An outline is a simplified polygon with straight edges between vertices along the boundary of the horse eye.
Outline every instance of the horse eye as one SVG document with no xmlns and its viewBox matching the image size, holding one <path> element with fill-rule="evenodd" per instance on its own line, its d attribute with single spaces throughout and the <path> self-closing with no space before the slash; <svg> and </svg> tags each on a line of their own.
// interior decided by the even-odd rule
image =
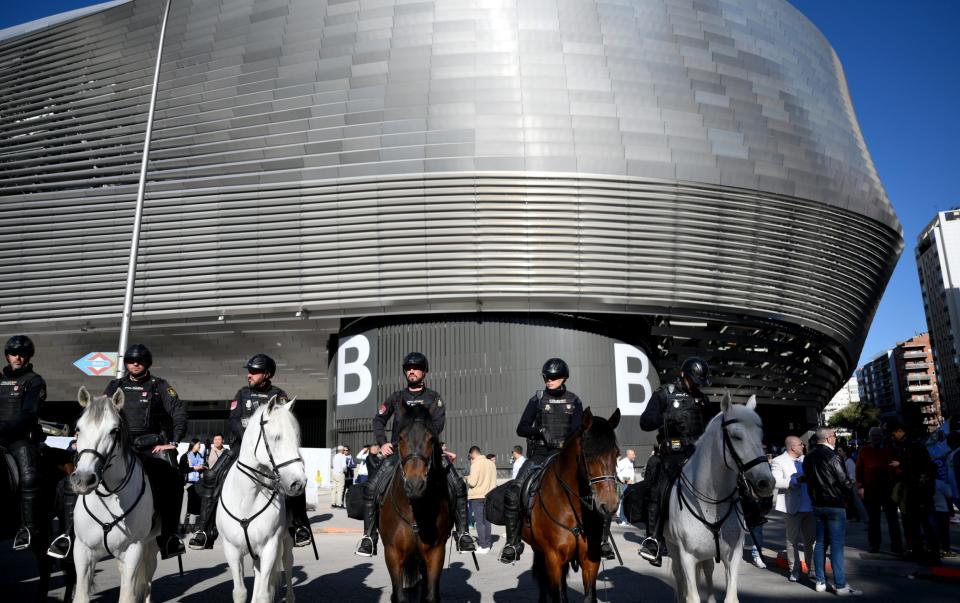
<svg viewBox="0 0 960 603">
<path fill-rule="evenodd" d="M 119 433 L 119 429 L 120 428 L 116 427 L 111 430 L 111 435 L 115 435 Z"/>
</svg>

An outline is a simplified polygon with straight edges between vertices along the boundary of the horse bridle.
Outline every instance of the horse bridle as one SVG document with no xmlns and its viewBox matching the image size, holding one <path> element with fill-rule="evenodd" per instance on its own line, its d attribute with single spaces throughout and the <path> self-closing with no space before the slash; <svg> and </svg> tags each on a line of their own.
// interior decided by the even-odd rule
<svg viewBox="0 0 960 603">
<path fill-rule="evenodd" d="M 738 483 L 744 482 L 751 494 L 755 498 L 753 487 L 745 477 L 746 472 L 755 466 L 768 462 L 768 460 L 765 455 L 761 455 L 745 463 L 742 460 L 734 447 L 728 431 L 727 426 L 732 424 L 739 423 L 740 419 L 726 419 L 724 414 L 721 419 L 724 453 L 724 462 L 728 469 L 732 469 L 727 462 L 727 453 L 732 458 L 738 471 Z"/>
<path fill-rule="evenodd" d="M 412 460 L 420 460 L 426 464 L 426 469 L 425 473 L 429 474 L 432 469 L 435 454 L 433 454 L 428 457 L 419 452 L 411 452 L 400 459 L 400 473 L 405 483 L 407 478 L 404 470 L 406 463 Z M 409 424 L 412 425 L 417 423 L 426 424 L 424 420 L 418 419 Z"/>
<path fill-rule="evenodd" d="M 249 554 L 254 561 L 259 561 L 259 557 L 253 550 L 249 537 L 248 528 L 250 523 L 269 508 L 279 493 L 277 485 L 280 481 L 280 469 L 297 462 L 306 464 L 301 455 L 278 464 L 275 460 L 265 433 L 265 425 L 269 422 L 261 413 L 258 438 L 253 450 L 254 458 L 256 459 L 256 452 L 262 441 L 267 454 L 271 468 L 271 473 L 264 472 L 257 468 L 237 460 L 240 471 L 255 483 L 269 489 L 271 494 L 264 506 L 252 515 L 246 518 L 241 518 L 233 514 L 227 507 L 223 498 L 223 491 L 220 492 L 220 504 L 224 511 L 242 527 Z M 269 481 L 264 482 L 263 478 Z"/>
</svg>

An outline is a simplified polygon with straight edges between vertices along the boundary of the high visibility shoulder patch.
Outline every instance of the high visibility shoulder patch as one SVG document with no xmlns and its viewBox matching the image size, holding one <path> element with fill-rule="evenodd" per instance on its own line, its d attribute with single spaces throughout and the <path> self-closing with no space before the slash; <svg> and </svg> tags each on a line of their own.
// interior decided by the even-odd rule
<svg viewBox="0 0 960 603">
<path fill-rule="evenodd" d="M 172 397 L 177 397 L 178 395 L 174 388 L 170 386 L 168 386 L 167 393 Z"/>
</svg>

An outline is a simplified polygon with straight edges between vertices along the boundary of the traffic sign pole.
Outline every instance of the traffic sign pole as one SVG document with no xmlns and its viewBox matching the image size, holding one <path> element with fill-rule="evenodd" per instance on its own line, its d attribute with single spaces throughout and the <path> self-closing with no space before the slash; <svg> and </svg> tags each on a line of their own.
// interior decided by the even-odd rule
<svg viewBox="0 0 960 603">
<path fill-rule="evenodd" d="M 118 354 L 121 359 L 127 347 L 129 330 L 132 313 L 133 294 L 145 192 L 145 186 L 158 84 L 162 59 L 164 41 L 171 0 L 167 0 L 164 11 L 162 20 L 146 126 L 146 130 L 142 157 L 132 238 L 128 264 L 128 268 Z M 125 366 L 123 362 L 117 362 L 117 378 L 123 377 Z"/>
</svg>

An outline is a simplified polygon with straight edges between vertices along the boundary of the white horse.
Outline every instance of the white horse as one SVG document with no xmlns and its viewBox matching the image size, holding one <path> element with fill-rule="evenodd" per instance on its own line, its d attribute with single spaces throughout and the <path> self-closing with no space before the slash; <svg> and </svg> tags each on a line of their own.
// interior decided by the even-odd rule
<svg viewBox="0 0 960 603">
<path fill-rule="evenodd" d="M 234 603 L 245 603 L 247 594 L 243 574 L 243 558 L 248 554 L 252 557 L 255 577 L 253 603 L 272 603 L 275 596 L 281 563 L 285 575 L 287 603 L 294 603 L 292 579 L 293 543 L 288 531 L 285 497 L 299 495 L 306 487 L 305 465 L 299 451 L 300 437 L 299 426 L 292 412 L 293 400 L 285 404 L 277 404 L 275 396 L 251 416 L 241 444 L 238 460 L 228 471 L 220 497 L 216 523 L 224 544 L 224 553 L 231 570 L 234 584 L 233 595 Z"/>
<path fill-rule="evenodd" d="M 89 601 L 93 588 L 95 564 L 99 558 L 112 553 L 118 561 L 121 577 L 119 602 L 126 603 L 149 601 L 152 580 L 157 565 L 159 522 L 154 520 L 154 507 L 150 486 L 142 465 L 130 448 L 128 427 L 120 412 L 124 403 L 123 391 L 118 389 L 112 397 L 102 396 L 93 397 L 81 386 L 77 400 L 84 410 L 77 424 L 77 440 L 78 458 L 75 471 L 70 477 L 71 486 L 79 496 L 74 519 L 75 536 L 74 559 L 77 575 L 75 602 L 84 603 Z"/>
<path fill-rule="evenodd" d="M 720 414 L 713 418 L 696 444 L 696 450 L 684 466 L 669 496 L 669 514 L 664 535 L 671 554 L 671 564 L 676 584 L 676 600 L 695 603 L 700 601 L 697 580 L 698 570 L 704 573 L 709 603 L 714 603 L 713 576 L 715 560 L 722 559 L 725 568 L 727 589 L 724 603 L 738 602 L 737 578 L 742 556 L 744 533 L 737 506 L 739 495 L 738 481 L 742 479 L 755 496 L 768 496 L 773 492 L 774 479 L 762 447 L 762 421 L 755 411 L 757 403 L 753 395 L 745 405 L 733 404 L 728 392 L 722 400 Z"/>
</svg>

